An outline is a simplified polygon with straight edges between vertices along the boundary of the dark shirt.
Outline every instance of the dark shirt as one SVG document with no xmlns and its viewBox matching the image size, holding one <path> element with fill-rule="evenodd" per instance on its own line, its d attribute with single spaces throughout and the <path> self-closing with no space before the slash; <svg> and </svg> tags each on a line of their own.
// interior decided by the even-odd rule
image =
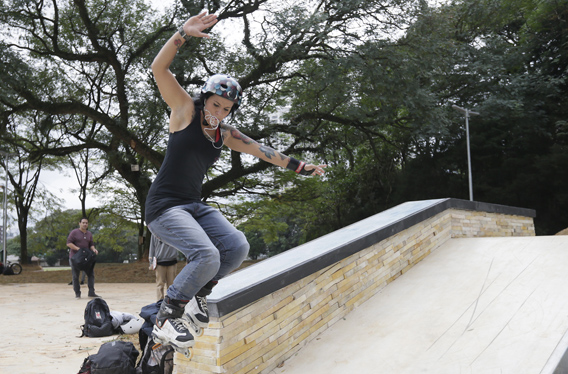
<svg viewBox="0 0 568 374">
<path fill-rule="evenodd" d="M 201 201 L 201 193 L 203 180 L 208 170 L 218 159 L 222 150 L 215 147 L 222 148 L 222 140 L 217 141 L 215 145 L 204 135 L 201 126 L 201 109 L 196 106 L 196 114 L 192 122 L 184 129 L 170 134 L 165 158 L 156 178 L 150 188 L 146 201 L 146 222 L 150 223 L 164 211 L 172 207 Z"/>
<path fill-rule="evenodd" d="M 94 245 L 92 233 L 88 230 L 84 233 L 78 228 L 71 231 L 67 239 L 67 243 L 72 243 L 80 248 L 90 248 Z M 73 255 L 77 253 L 77 250 L 70 249 L 69 254 L 69 258 L 73 257 Z"/>
</svg>

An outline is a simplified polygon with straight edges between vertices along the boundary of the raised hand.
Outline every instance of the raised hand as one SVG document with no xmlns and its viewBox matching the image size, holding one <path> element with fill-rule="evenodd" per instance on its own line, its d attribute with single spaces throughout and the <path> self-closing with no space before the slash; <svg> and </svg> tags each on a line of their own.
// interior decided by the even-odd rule
<svg viewBox="0 0 568 374">
<path fill-rule="evenodd" d="M 217 23 L 218 19 L 216 14 L 209 14 L 205 11 L 198 15 L 191 17 L 183 26 L 184 32 L 188 35 L 195 37 L 200 37 L 209 38 L 210 36 L 202 31 L 211 27 Z"/>
<path fill-rule="evenodd" d="M 318 175 L 324 175 L 325 171 L 324 168 L 328 166 L 324 164 L 317 165 L 309 164 L 308 164 L 304 166 L 305 170 L 310 172 L 311 170 L 311 174 L 309 174 L 313 176 Z"/>
</svg>

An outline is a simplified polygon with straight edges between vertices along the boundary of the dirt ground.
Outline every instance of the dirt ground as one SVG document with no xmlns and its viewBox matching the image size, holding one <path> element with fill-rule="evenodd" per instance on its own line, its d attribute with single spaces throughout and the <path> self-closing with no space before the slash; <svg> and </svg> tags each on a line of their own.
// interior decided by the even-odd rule
<svg viewBox="0 0 568 374">
<path fill-rule="evenodd" d="M 148 270 L 148 262 L 136 262 L 127 264 L 121 263 L 97 263 L 95 267 L 95 275 L 96 283 L 155 283 L 155 272 Z M 22 273 L 16 276 L 6 276 L 0 275 L 0 284 L 21 283 L 61 283 L 68 284 L 71 280 L 71 271 L 69 267 L 57 268 L 42 268 L 36 265 L 24 265 Z M 259 261 L 246 260 L 237 270 L 251 265 Z M 177 274 L 182 270 L 182 263 L 177 263 Z"/>
<path fill-rule="evenodd" d="M 86 305 L 90 298 L 75 299 L 72 288 L 65 283 L 14 283 L 0 285 L 0 291 L 2 298 L 0 302 L 1 328 L 4 345 L 0 352 L 0 372 L 4 373 L 33 374 L 77 373 L 84 359 L 90 354 L 95 354 L 102 343 L 119 338 L 118 335 L 100 338 L 79 337 L 81 333 L 80 327 L 84 321 L 83 313 Z M 124 312 L 138 315 L 142 307 L 156 301 L 156 293 L 153 284 L 147 283 L 96 283 L 96 291 L 108 304 L 111 310 Z M 125 335 L 126 339 L 137 344 L 138 335 Z M 81 289 L 84 296 L 88 292 L 85 284 Z"/>
<path fill-rule="evenodd" d="M 79 337 L 81 333 L 80 327 L 84 322 L 84 312 L 86 304 L 91 299 L 87 297 L 88 290 L 86 285 L 81 286 L 83 298 L 75 299 L 72 287 L 68 284 L 71 279 L 71 271 L 67 269 L 55 271 L 47 271 L 35 266 L 27 265 L 20 275 L 8 276 L 0 275 L 0 334 L 5 342 L 0 352 L 0 373 L 35 374 L 77 373 L 86 357 L 97 352 L 102 343 L 116 339 L 131 340 L 138 348 L 138 334 L 97 338 Z M 155 276 L 145 263 L 133 264 L 97 264 L 95 268 L 95 290 L 107 303 L 112 311 L 118 311 L 138 315 L 142 307 L 156 301 Z M 247 266 L 252 262 L 245 262 L 242 267 Z M 178 272 L 183 268 L 178 264 Z"/>
<path fill-rule="evenodd" d="M 147 262 L 136 262 L 131 264 L 113 263 L 97 263 L 95 266 L 95 275 L 96 283 L 151 283 L 155 282 L 155 273 L 149 270 Z M 48 267 L 42 268 L 36 265 L 23 265 L 23 270 L 21 274 L 16 276 L 0 276 L 0 284 L 19 283 L 66 283 L 70 282 L 72 277 L 70 267 L 52 268 Z M 177 267 L 178 273 L 182 268 L 180 263 Z"/>
</svg>

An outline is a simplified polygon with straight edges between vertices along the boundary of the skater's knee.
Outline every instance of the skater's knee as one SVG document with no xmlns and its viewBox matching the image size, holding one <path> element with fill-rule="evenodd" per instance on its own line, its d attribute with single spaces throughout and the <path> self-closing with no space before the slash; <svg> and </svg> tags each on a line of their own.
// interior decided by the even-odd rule
<svg viewBox="0 0 568 374">
<path fill-rule="evenodd" d="M 219 251 L 214 247 L 212 247 L 199 251 L 198 255 L 196 259 L 198 261 L 204 266 L 210 268 L 214 268 L 218 269 L 220 265 L 220 256 Z"/>
<path fill-rule="evenodd" d="M 230 238 L 229 243 L 231 243 L 231 247 L 227 248 L 222 257 L 223 257 L 221 269 L 217 275 L 216 280 L 218 280 L 225 276 L 232 271 L 238 268 L 246 258 L 248 254 L 250 246 L 245 236 L 242 232 L 238 231 L 231 235 Z"/>
<path fill-rule="evenodd" d="M 233 244 L 232 250 L 233 254 L 232 256 L 238 261 L 242 262 L 247 256 L 249 252 L 250 246 L 243 232 L 237 231 L 231 237 L 231 241 Z"/>
</svg>

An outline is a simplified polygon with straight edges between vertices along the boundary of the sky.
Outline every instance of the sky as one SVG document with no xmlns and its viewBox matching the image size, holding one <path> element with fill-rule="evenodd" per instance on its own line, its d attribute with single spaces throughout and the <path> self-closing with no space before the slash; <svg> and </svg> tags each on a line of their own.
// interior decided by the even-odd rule
<svg viewBox="0 0 568 374">
<path fill-rule="evenodd" d="M 63 206 L 63 210 L 70 209 L 81 209 L 81 203 L 78 197 L 78 193 L 73 191 L 73 189 L 78 190 L 79 185 L 75 177 L 70 174 L 73 171 L 71 170 L 63 172 L 61 171 L 52 171 L 42 170 L 40 178 L 40 183 L 43 187 L 62 200 Z M 98 206 L 98 201 L 89 195 L 88 194 L 85 207 L 90 208 Z"/>
</svg>

